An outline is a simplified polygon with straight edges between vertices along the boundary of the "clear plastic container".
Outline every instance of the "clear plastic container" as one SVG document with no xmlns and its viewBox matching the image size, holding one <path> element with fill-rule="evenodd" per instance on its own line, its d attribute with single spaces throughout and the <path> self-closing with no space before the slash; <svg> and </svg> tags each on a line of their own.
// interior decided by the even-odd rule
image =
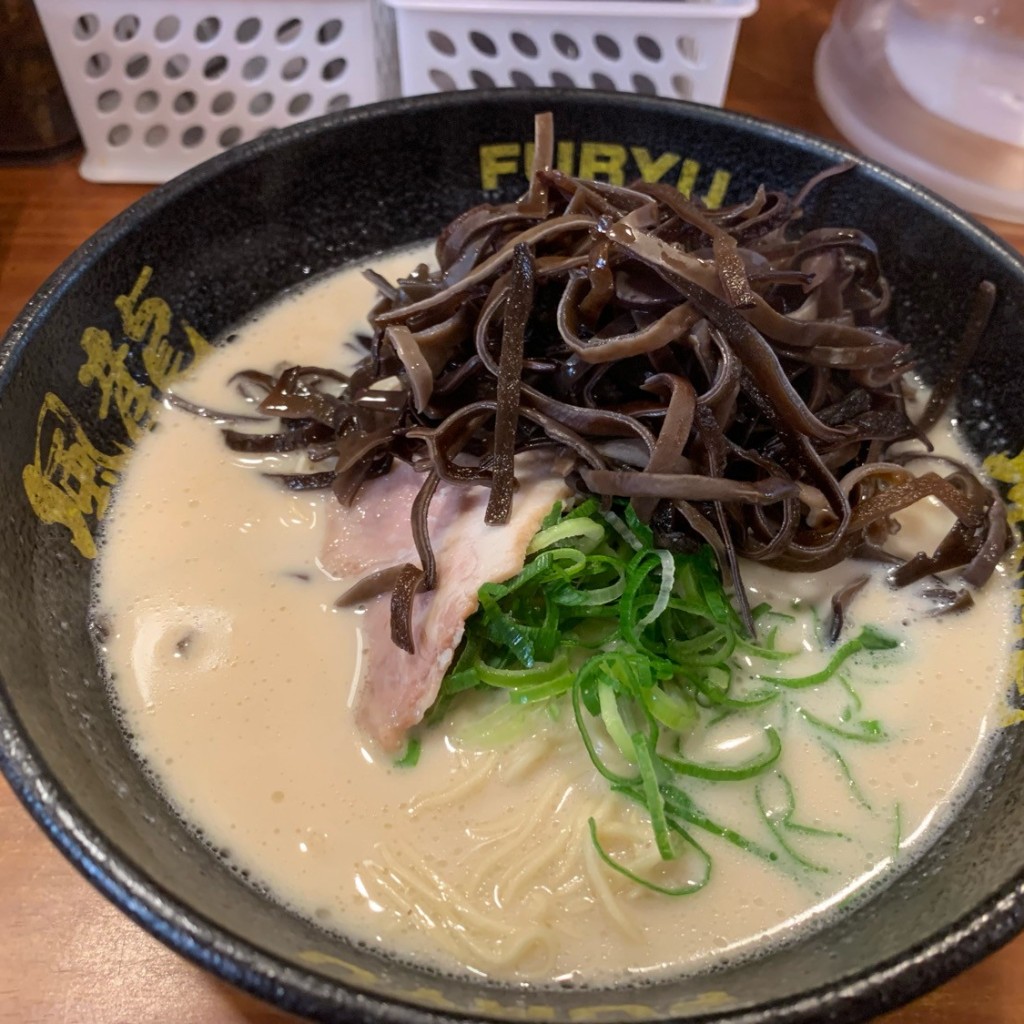
<svg viewBox="0 0 1024 1024">
<path fill-rule="evenodd" d="M 913 177 L 973 212 L 1024 223 L 1024 0 L 842 0 L 816 55 L 816 79 L 819 97 L 838 128 L 865 153 Z"/>
</svg>

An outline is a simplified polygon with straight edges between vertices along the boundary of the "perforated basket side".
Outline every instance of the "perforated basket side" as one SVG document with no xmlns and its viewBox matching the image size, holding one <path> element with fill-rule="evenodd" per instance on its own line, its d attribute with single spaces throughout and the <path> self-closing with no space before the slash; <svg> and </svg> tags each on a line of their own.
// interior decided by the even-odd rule
<svg viewBox="0 0 1024 1024">
<path fill-rule="evenodd" d="M 384 0 L 395 14 L 402 91 L 403 95 L 498 86 L 572 86 L 684 98 L 721 106 L 729 76 L 740 20 L 757 10 L 757 0 L 708 0 L 704 2 L 622 2 L 615 0 L 444 0 Z"/>
<path fill-rule="evenodd" d="M 81 174 L 93 181 L 162 182 L 233 145 L 298 120 L 382 98 L 382 83 L 377 71 L 372 0 L 245 0 L 37 0 L 37 7 L 85 145 Z"/>
</svg>

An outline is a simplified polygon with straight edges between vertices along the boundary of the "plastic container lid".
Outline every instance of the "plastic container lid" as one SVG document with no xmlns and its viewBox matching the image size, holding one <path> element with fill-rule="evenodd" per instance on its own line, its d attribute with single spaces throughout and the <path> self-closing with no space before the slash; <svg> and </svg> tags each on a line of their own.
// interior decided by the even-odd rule
<svg viewBox="0 0 1024 1024">
<path fill-rule="evenodd" d="M 1000 31 L 986 11 L 998 17 L 999 5 L 979 0 L 843 0 L 817 51 L 815 72 L 818 95 L 827 113 L 842 133 L 866 154 L 912 177 L 970 211 L 1024 224 L 1024 32 Z"/>
</svg>

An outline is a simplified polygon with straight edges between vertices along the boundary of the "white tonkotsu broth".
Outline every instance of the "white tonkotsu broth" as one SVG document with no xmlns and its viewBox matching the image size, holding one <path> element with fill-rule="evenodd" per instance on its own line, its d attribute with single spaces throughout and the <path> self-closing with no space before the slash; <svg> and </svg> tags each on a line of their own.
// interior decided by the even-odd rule
<svg viewBox="0 0 1024 1024">
<path fill-rule="evenodd" d="M 713 860 L 713 880 L 698 895 L 674 899 L 643 891 L 601 865 L 588 839 L 587 817 L 595 817 L 607 846 L 625 853 L 636 840 L 649 845 L 649 825 L 596 777 L 569 715 L 537 717 L 522 740 L 499 750 L 478 751 L 459 741 L 460 726 L 428 735 L 416 769 L 394 768 L 358 735 L 351 710 L 359 663 L 358 615 L 332 607 L 343 586 L 318 569 L 329 496 L 290 493 L 261 477 L 256 460 L 228 452 L 214 423 L 169 409 L 134 455 L 108 521 L 97 573 L 97 612 L 110 624 L 105 653 L 115 695 L 139 753 L 182 815 L 278 899 L 320 923 L 403 957 L 498 978 L 613 983 L 650 973 L 702 969 L 793 935 L 930 843 L 966 790 L 997 722 L 1010 659 L 1011 573 L 999 571 L 968 613 L 931 619 L 925 606 L 875 580 L 853 605 L 846 636 L 868 623 L 903 639 L 899 650 L 851 660 L 845 673 L 864 704 L 860 717 L 881 721 L 890 737 L 882 743 L 845 743 L 841 756 L 795 709 L 837 716 L 836 685 L 797 691 L 760 712 L 784 734 L 780 769 L 793 782 L 800 822 L 841 836 L 803 835 L 795 840 L 804 858 L 826 870 L 798 870 L 789 861 L 769 864 L 714 837 L 698 833 Z M 246 408 L 226 381 L 242 368 L 273 369 L 283 361 L 338 366 L 375 296 L 357 269 L 314 283 L 240 328 L 237 341 L 213 353 L 178 391 L 212 407 Z M 692 781 L 686 789 L 712 816 L 764 844 L 772 840 L 747 784 Z M 864 571 L 857 566 L 827 574 L 794 576 L 748 566 L 747 584 L 781 610 L 796 596 L 825 605 L 840 581 Z M 737 715 L 710 731 L 688 757 L 711 759 L 758 745 L 764 720 Z M 905 516 L 901 539 L 911 553 L 927 545 L 928 519 L 943 514 L 924 503 Z M 810 636 L 804 617 L 807 652 L 785 666 L 790 675 L 814 671 L 827 660 Z M 372 264 L 389 278 L 414 265 L 415 254 L 403 253 Z M 960 452 L 954 437 L 939 438 L 945 450 Z M 782 647 L 801 642 L 791 629 Z"/>
</svg>

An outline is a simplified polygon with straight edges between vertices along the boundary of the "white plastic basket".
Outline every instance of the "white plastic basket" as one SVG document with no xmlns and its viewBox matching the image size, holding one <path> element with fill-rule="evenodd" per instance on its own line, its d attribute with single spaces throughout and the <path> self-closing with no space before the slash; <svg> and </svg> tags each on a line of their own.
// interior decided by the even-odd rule
<svg viewBox="0 0 1024 1024">
<path fill-rule="evenodd" d="M 481 0 L 383 0 L 394 11 L 402 91 L 404 95 L 495 86 L 573 86 L 676 97 L 720 106 L 725 96 L 740 20 L 757 10 L 757 0 Z"/>
<path fill-rule="evenodd" d="M 372 0 L 110 0 L 35 0 L 86 149 L 80 174 L 92 181 L 161 182 L 242 141 L 305 118 L 374 101 L 387 91 L 386 77 L 378 72 Z"/>
</svg>

